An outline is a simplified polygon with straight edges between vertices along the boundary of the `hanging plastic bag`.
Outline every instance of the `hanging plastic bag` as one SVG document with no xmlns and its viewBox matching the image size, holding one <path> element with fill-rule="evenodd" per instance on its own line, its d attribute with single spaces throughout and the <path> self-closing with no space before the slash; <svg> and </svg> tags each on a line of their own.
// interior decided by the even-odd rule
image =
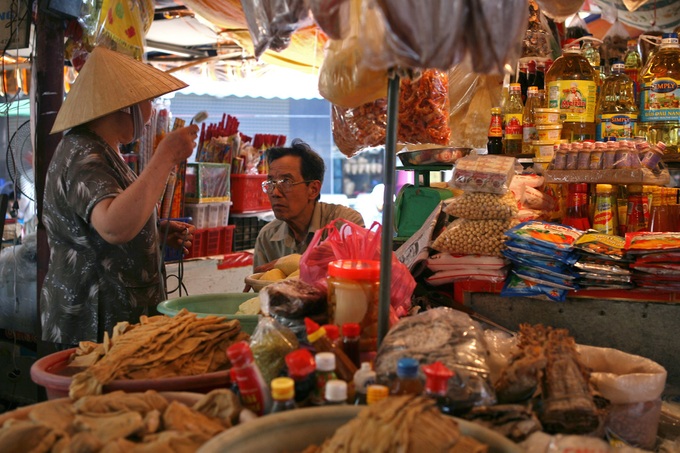
<svg viewBox="0 0 680 453">
<path fill-rule="evenodd" d="M 141 59 L 144 52 L 144 37 L 150 28 L 153 21 L 154 9 L 154 2 L 150 0 L 139 0 L 124 2 L 112 0 L 104 0 L 102 6 L 99 18 L 97 44 L 130 56 L 137 59 Z"/>
<path fill-rule="evenodd" d="M 416 2 L 409 0 L 368 0 L 365 13 L 361 16 L 364 24 L 362 35 L 366 40 L 371 62 L 375 67 L 386 68 L 397 66 L 404 68 L 435 68 L 446 70 L 462 60 L 465 53 L 465 45 L 463 37 L 465 30 L 465 24 L 468 19 L 468 1 L 428 0 Z"/>
<path fill-rule="evenodd" d="M 367 148 L 384 145 L 385 141 L 387 114 L 387 102 L 385 98 L 381 98 L 375 101 L 366 103 L 355 108 L 344 108 L 336 105 L 332 105 L 332 134 L 335 143 L 343 154 L 350 157 Z"/>
<path fill-rule="evenodd" d="M 590 33 L 585 22 L 578 14 L 574 14 L 570 20 L 566 20 L 564 24 L 568 24 L 566 31 L 565 39 L 578 39 L 590 34 Z"/>
<path fill-rule="evenodd" d="M 334 40 L 338 40 L 343 39 L 348 36 L 351 30 L 350 20 L 350 8 L 351 0 L 310 0 L 310 7 L 315 21 L 318 25 L 328 37 Z"/>
<path fill-rule="evenodd" d="M 353 108 L 386 96 L 387 82 L 387 73 L 385 69 L 374 70 L 364 65 L 363 60 L 365 50 L 361 45 L 358 37 L 360 25 L 361 0 L 349 0 L 350 12 L 350 29 L 349 34 L 345 39 L 328 41 L 325 51 L 325 57 L 320 69 L 318 86 L 320 94 L 332 103 L 345 108 Z"/>
<path fill-rule="evenodd" d="M 529 22 L 522 43 L 521 57 L 548 58 L 553 58 L 553 49 L 557 49 L 559 57 L 560 48 L 551 31 L 546 18 L 542 11 L 530 7 L 530 11 Z"/>
<path fill-rule="evenodd" d="M 451 133 L 448 121 L 450 103 L 448 93 L 448 77 L 447 72 L 431 69 L 422 72 L 422 76 L 414 80 L 405 79 L 401 81 L 399 104 L 397 139 L 401 142 L 418 144 L 425 143 L 448 145 Z"/>
<path fill-rule="evenodd" d="M 268 383 L 280 375 L 285 366 L 285 356 L 299 347 L 298 339 L 292 330 L 284 326 L 271 317 L 263 317 L 258 323 L 249 342 L 253 355 L 265 381 Z"/>
<path fill-rule="evenodd" d="M 603 38 L 603 43 L 600 48 L 600 53 L 608 68 L 609 67 L 613 58 L 615 60 L 624 61 L 627 50 L 627 43 L 630 38 L 630 35 L 621 22 L 617 19 L 609 29 Z"/>
<path fill-rule="evenodd" d="M 464 38 L 467 44 L 467 50 L 472 57 L 472 64 L 475 72 L 487 74 L 492 73 L 503 74 L 506 66 L 514 67 L 521 51 L 520 41 L 527 27 L 529 10 L 526 0 L 506 0 L 500 2 L 496 0 L 479 0 L 470 2 L 470 18 L 466 23 L 467 28 L 464 34 Z"/>
<path fill-rule="evenodd" d="M 243 0 L 242 3 L 254 49 L 254 55 L 259 58 L 268 48 L 278 52 L 287 48 L 290 43 L 292 34 L 297 30 L 312 23 L 309 0 Z"/>
<path fill-rule="evenodd" d="M 375 221 L 368 230 L 344 219 L 336 219 L 321 229 L 316 231 L 310 244 L 300 260 L 300 279 L 304 282 L 311 284 L 320 289 L 327 290 L 327 280 L 328 264 L 332 261 L 341 259 L 356 260 L 380 260 L 381 254 L 380 248 L 382 229 L 381 225 Z M 411 305 L 411 297 L 416 285 L 415 280 L 406 266 L 398 260 L 396 254 L 392 251 L 391 255 L 390 324 L 394 323 L 398 318 L 406 315 Z"/>
<path fill-rule="evenodd" d="M 563 22 L 570 16 L 578 13 L 583 5 L 584 0 L 535 0 L 541 10 L 550 18 L 557 22 Z"/>
</svg>

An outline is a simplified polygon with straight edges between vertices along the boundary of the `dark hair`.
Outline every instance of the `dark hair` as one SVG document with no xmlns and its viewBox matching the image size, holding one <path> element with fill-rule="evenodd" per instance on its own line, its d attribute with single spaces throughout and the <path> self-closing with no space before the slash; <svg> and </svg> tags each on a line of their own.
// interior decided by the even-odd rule
<svg viewBox="0 0 680 453">
<path fill-rule="evenodd" d="M 325 171 L 325 164 L 321 156 L 317 153 L 306 143 L 302 140 L 297 138 L 292 140 L 291 147 L 277 147 L 271 148 L 266 151 L 266 157 L 268 164 L 282 157 L 291 155 L 300 157 L 301 164 L 300 172 L 304 180 L 318 180 L 323 183 Z"/>
</svg>

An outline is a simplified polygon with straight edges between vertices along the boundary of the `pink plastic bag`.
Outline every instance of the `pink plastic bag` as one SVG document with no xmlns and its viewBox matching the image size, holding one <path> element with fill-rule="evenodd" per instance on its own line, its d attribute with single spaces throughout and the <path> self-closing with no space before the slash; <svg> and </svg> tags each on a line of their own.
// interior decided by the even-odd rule
<svg viewBox="0 0 680 453">
<path fill-rule="evenodd" d="M 383 227 L 375 221 L 368 230 L 344 219 L 336 219 L 323 228 L 316 231 L 310 244 L 300 259 L 300 279 L 327 292 L 327 275 L 328 265 L 331 261 L 342 259 L 380 260 L 381 231 Z M 390 308 L 390 324 L 396 322 L 399 318 L 407 315 L 411 304 L 411 298 L 416 282 L 406 266 L 400 262 L 393 251 L 391 263 Z"/>
</svg>

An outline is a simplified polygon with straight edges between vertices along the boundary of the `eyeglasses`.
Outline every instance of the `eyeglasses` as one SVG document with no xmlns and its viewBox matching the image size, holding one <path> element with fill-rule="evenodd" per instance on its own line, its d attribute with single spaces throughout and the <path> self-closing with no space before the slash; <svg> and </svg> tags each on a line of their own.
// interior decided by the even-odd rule
<svg viewBox="0 0 680 453">
<path fill-rule="evenodd" d="M 305 180 L 297 182 L 293 182 L 292 180 L 285 178 L 287 179 L 273 180 L 269 180 L 262 182 L 262 188 L 263 192 L 268 194 L 272 193 L 277 187 L 282 193 L 286 193 L 292 190 L 293 186 L 304 183 L 307 184 L 315 180 Z"/>
</svg>

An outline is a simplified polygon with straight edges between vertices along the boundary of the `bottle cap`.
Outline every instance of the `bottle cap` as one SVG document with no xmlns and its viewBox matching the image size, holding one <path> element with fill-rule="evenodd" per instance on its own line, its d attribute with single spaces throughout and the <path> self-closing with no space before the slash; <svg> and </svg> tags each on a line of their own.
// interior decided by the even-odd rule
<svg viewBox="0 0 680 453">
<path fill-rule="evenodd" d="M 360 336 L 361 326 L 357 323 L 344 323 L 342 326 L 342 335 L 345 337 L 356 337 Z"/>
<path fill-rule="evenodd" d="M 317 370 L 326 372 L 335 370 L 336 364 L 335 355 L 331 352 L 320 352 L 315 355 L 315 359 L 316 365 Z"/>
<path fill-rule="evenodd" d="M 389 388 L 386 386 L 378 384 L 373 384 L 368 386 L 367 391 L 367 404 L 372 404 L 382 400 L 388 397 L 389 393 Z"/>
<path fill-rule="evenodd" d="M 272 398 L 276 400 L 286 400 L 293 399 L 295 394 L 294 391 L 294 382 L 292 378 L 286 377 L 276 377 L 271 382 L 271 388 Z"/>
<path fill-rule="evenodd" d="M 449 370 L 442 362 L 438 361 L 432 364 L 423 365 L 422 368 L 426 376 L 426 380 L 425 387 L 426 391 L 437 394 L 446 394 L 448 387 L 448 380 L 454 375 L 453 371 Z"/>
<path fill-rule="evenodd" d="M 285 356 L 285 360 L 288 370 L 289 376 L 298 377 L 304 377 L 314 372 L 316 368 L 316 364 L 314 358 L 309 350 L 305 349 L 298 349 L 289 353 Z"/>
<path fill-rule="evenodd" d="M 340 336 L 340 332 L 338 326 L 333 324 L 326 324 L 321 327 L 325 330 L 328 337 L 331 341 L 333 341 L 337 340 Z"/>
<path fill-rule="evenodd" d="M 538 93 L 538 87 L 536 86 L 529 86 L 527 89 L 528 94 L 537 95 Z"/>
<path fill-rule="evenodd" d="M 345 381 L 337 379 L 332 379 L 327 381 L 325 387 L 325 400 L 331 402 L 346 402 L 348 394 L 347 385 Z"/>
<path fill-rule="evenodd" d="M 253 354 L 251 349 L 246 341 L 238 341 L 227 348 L 226 354 L 233 366 L 237 367 L 241 367 L 253 361 Z"/>
<path fill-rule="evenodd" d="M 614 187 L 610 184 L 596 184 L 596 193 L 611 193 Z"/>
<path fill-rule="evenodd" d="M 640 142 L 635 143 L 636 148 L 638 151 L 639 152 L 645 151 L 646 149 L 650 148 L 650 144 L 648 142 L 644 141 L 640 141 Z"/>
<path fill-rule="evenodd" d="M 361 281 L 378 281 L 380 277 L 380 262 L 373 260 L 337 260 L 335 261 L 331 261 L 328 265 L 328 276 L 332 276 L 342 278 Z"/>
<path fill-rule="evenodd" d="M 325 329 L 311 319 L 305 316 L 304 320 L 306 328 L 308 341 L 311 343 L 313 343 L 322 337 L 326 335 Z"/>
<path fill-rule="evenodd" d="M 397 365 L 397 370 L 396 372 L 398 377 L 413 378 L 418 376 L 419 367 L 419 363 L 416 359 L 408 357 L 404 357 L 399 359 Z"/>
<path fill-rule="evenodd" d="M 491 110 L 492 115 L 496 114 L 500 115 L 501 113 L 501 108 L 499 107 L 492 107 Z"/>
<path fill-rule="evenodd" d="M 658 143 L 657 141 L 656 147 L 659 149 L 664 153 L 667 147 L 665 143 L 660 141 Z"/>
</svg>

